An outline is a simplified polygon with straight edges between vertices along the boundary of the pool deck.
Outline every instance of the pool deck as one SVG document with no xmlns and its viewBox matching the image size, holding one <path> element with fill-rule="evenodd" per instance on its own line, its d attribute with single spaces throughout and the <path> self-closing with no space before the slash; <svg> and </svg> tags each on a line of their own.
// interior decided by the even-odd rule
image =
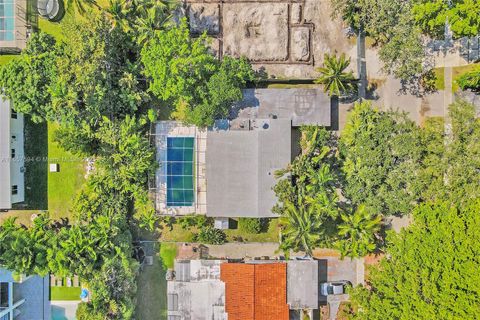
<svg viewBox="0 0 480 320">
<path fill-rule="evenodd" d="M 206 165 L 205 161 L 206 141 L 206 131 L 192 126 L 186 126 L 179 122 L 173 121 L 161 121 L 156 124 L 154 131 L 154 138 L 159 166 L 156 173 L 155 180 L 156 187 L 155 198 L 156 209 L 159 214 L 172 216 L 194 214 L 206 214 L 206 178 L 205 171 Z M 167 206 L 167 185 L 166 181 L 167 175 L 165 163 L 167 159 L 167 137 L 195 137 L 194 150 L 194 174 L 195 196 L 194 206 L 174 207 Z"/>
<path fill-rule="evenodd" d="M 15 0 L 14 3 L 15 16 L 14 17 L 14 35 L 15 39 L 10 41 L 0 41 L 0 51 L 6 52 L 23 50 L 26 46 L 26 44 L 31 27 L 29 24 L 27 16 L 28 5 L 27 0 Z"/>
<path fill-rule="evenodd" d="M 51 304 L 51 310 L 52 320 L 75 320 L 76 318 L 76 311 L 78 307 L 78 306 L 81 301 L 52 301 Z"/>
</svg>

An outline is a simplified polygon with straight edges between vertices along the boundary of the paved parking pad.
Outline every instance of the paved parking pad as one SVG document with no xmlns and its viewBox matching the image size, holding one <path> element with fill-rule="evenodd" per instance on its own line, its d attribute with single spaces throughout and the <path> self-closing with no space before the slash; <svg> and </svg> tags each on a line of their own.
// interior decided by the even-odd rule
<svg viewBox="0 0 480 320">
<path fill-rule="evenodd" d="M 316 254 L 314 258 L 318 259 L 319 269 L 319 283 L 330 281 L 339 281 L 346 280 L 351 282 L 353 286 L 363 283 L 364 275 L 364 268 L 363 259 L 354 259 L 346 258 L 342 260 L 337 256 L 325 256 Z M 322 296 L 319 291 L 319 301 L 320 305 L 325 305 L 328 303 L 330 311 L 330 319 L 335 319 L 340 303 L 349 299 L 349 295 L 347 294 L 335 296 Z"/>
</svg>

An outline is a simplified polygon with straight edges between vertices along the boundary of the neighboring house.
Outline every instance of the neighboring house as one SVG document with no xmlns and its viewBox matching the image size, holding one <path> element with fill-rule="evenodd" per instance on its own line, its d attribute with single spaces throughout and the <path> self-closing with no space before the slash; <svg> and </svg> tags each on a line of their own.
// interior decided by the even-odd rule
<svg viewBox="0 0 480 320">
<path fill-rule="evenodd" d="M 21 275 L 18 280 L 10 271 L 0 268 L 0 320 L 50 320 L 49 282 L 48 277 L 32 276 L 25 277 Z"/>
<path fill-rule="evenodd" d="M 221 260 L 176 260 L 174 268 L 175 276 L 167 285 L 167 307 L 168 311 L 167 320 L 226 320 L 225 315 L 225 284 L 220 281 L 220 265 L 227 261 Z"/>
<path fill-rule="evenodd" d="M 22 114 L 17 113 L 11 109 L 11 103 L 7 100 L 0 99 L 0 209 L 11 209 L 13 204 L 25 201 L 24 170 L 24 118 Z"/>
<path fill-rule="evenodd" d="M 204 130 L 194 127 L 185 126 L 178 122 L 164 121 L 158 123 L 154 133 L 159 164 L 155 181 L 157 211 L 166 215 L 205 214 L 218 220 L 218 225 L 226 226 L 225 218 L 248 217 L 276 217 L 271 211 L 277 200 L 273 189 L 276 183 L 275 172 L 286 167 L 300 152 L 299 144 L 300 136 L 298 128 L 304 125 L 331 126 L 331 99 L 319 89 L 246 89 L 244 93 L 244 99 L 233 107 L 229 120 L 217 121 L 214 127 Z"/>
<path fill-rule="evenodd" d="M 17 53 L 26 47 L 27 40 L 32 30 L 31 22 L 31 18 L 35 17 L 35 11 L 33 1 L 29 0 L 2 0 L 0 3 L 0 22 L 0 52 L 7 53 Z"/>
<path fill-rule="evenodd" d="M 272 261 L 264 260 L 241 263 L 230 263 L 225 260 L 176 260 L 174 270 L 174 278 L 168 281 L 168 315 L 167 320 L 246 320 L 302 320 L 304 315 L 309 315 L 311 320 L 314 310 L 318 309 L 318 266 L 317 261 L 311 260 Z"/>
</svg>

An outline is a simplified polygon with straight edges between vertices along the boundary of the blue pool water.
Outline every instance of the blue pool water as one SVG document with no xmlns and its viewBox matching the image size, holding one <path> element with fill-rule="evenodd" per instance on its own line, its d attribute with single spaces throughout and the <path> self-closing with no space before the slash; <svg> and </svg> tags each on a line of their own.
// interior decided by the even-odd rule
<svg viewBox="0 0 480 320">
<path fill-rule="evenodd" d="M 194 179 L 193 175 L 194 141 L 194 137 L 167 137 L 167 206 L 192 206 L 194 202 Z"/>
</svg>

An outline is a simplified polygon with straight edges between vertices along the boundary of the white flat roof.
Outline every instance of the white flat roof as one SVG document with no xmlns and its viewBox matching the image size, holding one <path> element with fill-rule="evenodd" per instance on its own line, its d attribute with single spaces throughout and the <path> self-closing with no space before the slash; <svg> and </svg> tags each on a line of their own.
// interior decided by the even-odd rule
<svg viewBox="0 0 480 320">
<path fill-rule="evenodd" d="M 4 100 L 0 97 L 0 209 L 7 209 L 11 208 L 11 194 L 10 171 L 11 152 L 10 143 L 10 104 L 8 100 Z"/>
</svg>

